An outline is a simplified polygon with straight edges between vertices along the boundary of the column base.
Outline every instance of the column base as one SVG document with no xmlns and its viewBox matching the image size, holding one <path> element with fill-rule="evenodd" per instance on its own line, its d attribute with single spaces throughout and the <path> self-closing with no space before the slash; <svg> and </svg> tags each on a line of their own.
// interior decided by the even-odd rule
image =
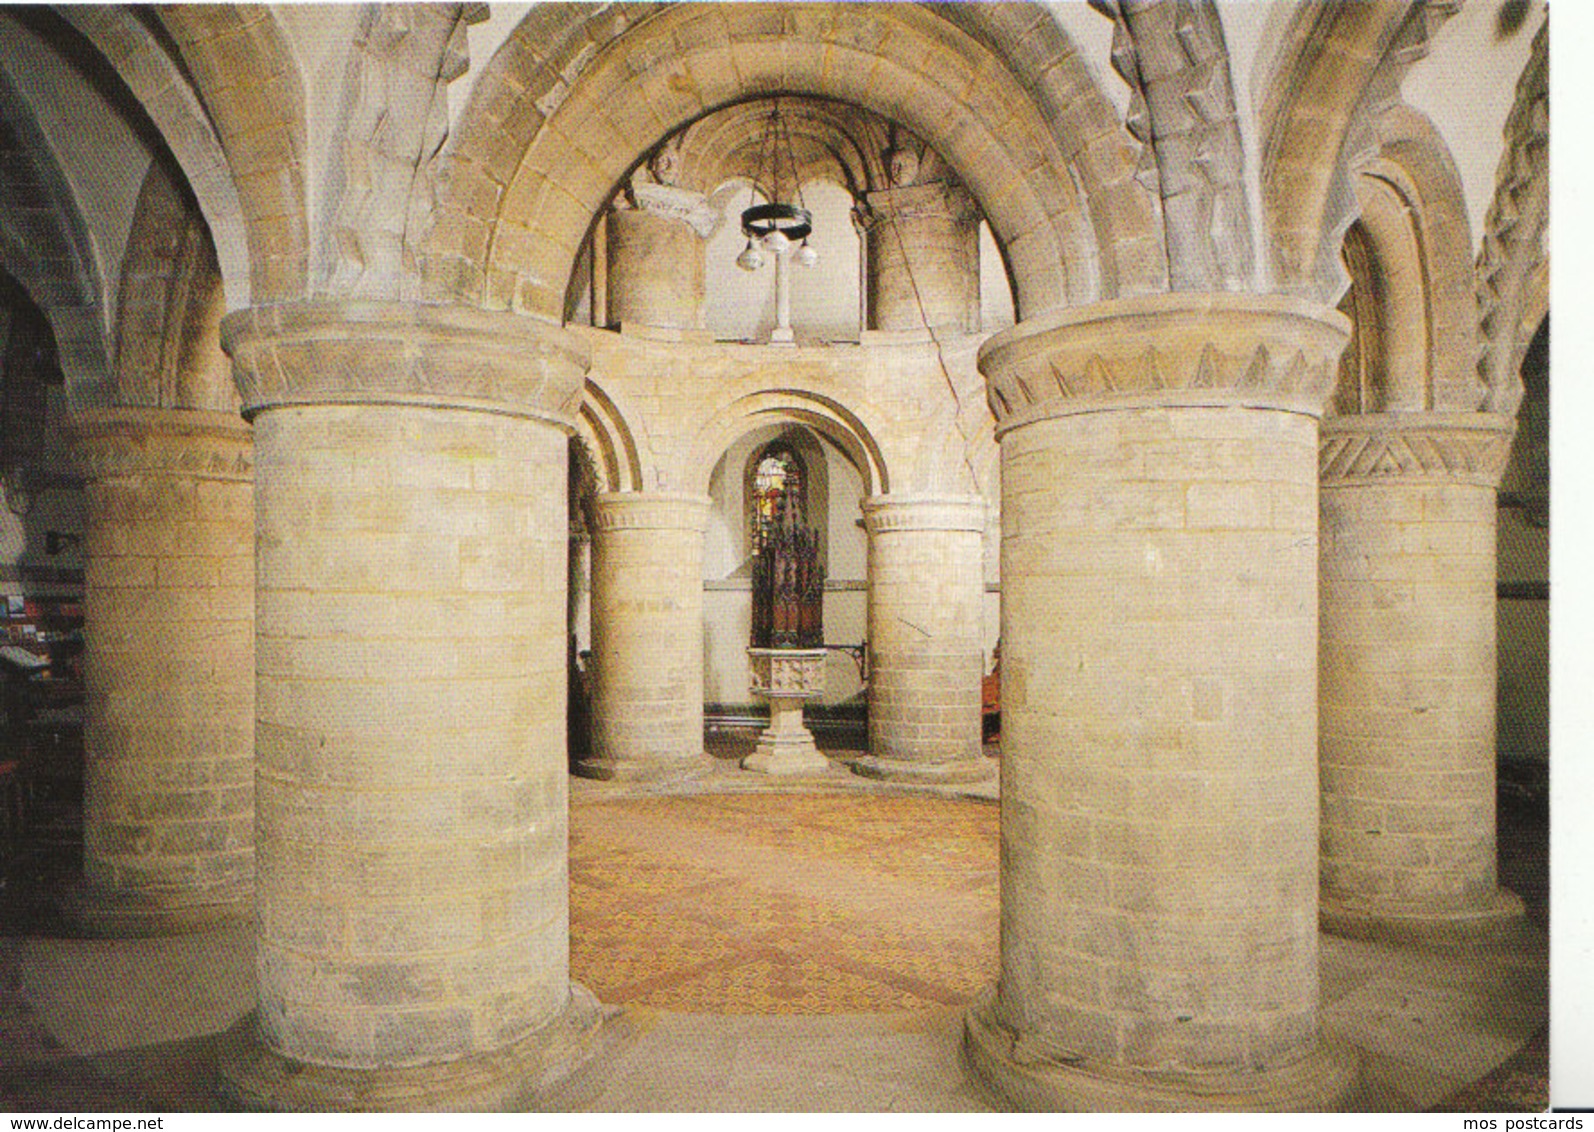
<svg viewBox="0 0 1594 1132">
<path fill-rule="evenodd" d="M 1519 897 L 1505 889 L 1496 889 L 1488 901 L 1476 908 L 1455 911 L 1425 912 L 1408 908 L 1383 908 L 1368 904 L 1356 904 L 1326 895 L 1319 897 L 1319 921 L 1322 931 L 1342 938 L 1381 941 L 1431 947 L 1450 947 L 1484 943 L 1513 934 L 1525 921 L 1524 905 Z"/>
<path fill-rule="evenodd" d="M 579 759 L 572 769 L 573 773 L 581 777 L 598 780 L 643 783 L 661 783 L 689 781 L 707 774 L 715 765 L 714 760 L 704 752 L 687 758 L 650 762 L 592 757 Z"/>
<path fill-rule="evenodd" d="M 776 776 L 789 776 L 823 774 L 830 770 L 830 762 L 817 748 L 810 734 L 805 730 L 797 734 L 770 735 L 769 731 L 760 736 L 754 752 L 743 759 L 740 766 L 744 770 Z"/>
<path fill-rule="evenodd" d="M 149 938 L 190 934 L 249 923 L 254 911 L 254 889 L 252 884 L 235 885 L 188 894 L 164 896 L 126 894 L 84 883 L 68 889 L 58 897 L 57 905 L 65 921 L 81 936 L 89 938 Z"/>
<path fill-rule="evenodd" d="M 963 1053 L 966 1068 L 977 1085 L 999 1107 L 1030 1111 L 1130 1112 L 1269 1111 L 1338 1111 L 1353 1098 L 1360 1076 L 1360 1060 L 1350 1048 L 1322 1041 L 1300 1061 L 1256 1072 L 1139 1071 L 1084 1059 L 1069 1063 L 1047 1060 L 1043 1053 L 1024 1050 L 1020 1038 L 995 1015 L 995 987 L 986 987 L 965 1014 Z"/>
<path fill-rule="evenodd" d="M 503 1049 L 435 1064 L 361 1069 L 326 1066 L 292 1060 L 262 1045 L 254 1030 L 255 1015 L 251 1014 L 225 1035 L 219 1057 L 221 1095 L 249 1111 L 299 1112 L 310 1111 L 498 1111 L 567 1110 L 579 1102 L 587 1086 L 596 1089 L 602 1082 L 585 1082 L 582 1069 L 614 1053 L 630 1038 L 630 1029 L 618 1020 L 618 1011 L 606 1012 L 590 992 L 573 982 L 566 1011 L 548 1026 Z"/>
<path fill-rule="evenodd" d="M 848 765 L 854 773 L 866 778 L 924 784 L 956 784 L 983 781 L 994 776 L 997 768 L 993 761 L 983 757 L 937 762 L 924 762 L 875 756 L 871 755 L 849 761 Z"/>
</svg>

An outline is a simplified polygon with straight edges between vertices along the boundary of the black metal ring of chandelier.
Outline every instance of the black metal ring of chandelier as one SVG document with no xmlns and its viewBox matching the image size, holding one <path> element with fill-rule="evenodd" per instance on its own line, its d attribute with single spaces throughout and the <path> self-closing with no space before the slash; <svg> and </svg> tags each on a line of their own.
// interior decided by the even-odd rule
<svg viewBox="0 0 1594 1132">
<path fill-rule="evenodd" d="M 812 232 L 812 215 L 807 209 L 782 203 L 771 203 L 749 207 L 741 213 L 742 233 L 752 239 L 763 239 L 778 231 L 794 243 L 805 238 Z"/>
</svg>

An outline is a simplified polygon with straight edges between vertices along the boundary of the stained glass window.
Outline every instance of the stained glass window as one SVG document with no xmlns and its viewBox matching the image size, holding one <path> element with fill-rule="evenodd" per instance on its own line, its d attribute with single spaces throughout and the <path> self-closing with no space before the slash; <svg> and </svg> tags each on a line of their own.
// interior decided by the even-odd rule
<svg viewBox="0 0 1594 1132">
<path fill-rule="evenodd" d="M 769 544 L 771 532 L 778 526 L 801 526 L 805 524 L 806 512 L 804 489 L 806 477 L 802 462 L 793 450 L 780 443 L 767 448 L 756 466 L 753 478 L 752 530 L 749 537 L 752 553 L 760 555 Z"/>
</svg>

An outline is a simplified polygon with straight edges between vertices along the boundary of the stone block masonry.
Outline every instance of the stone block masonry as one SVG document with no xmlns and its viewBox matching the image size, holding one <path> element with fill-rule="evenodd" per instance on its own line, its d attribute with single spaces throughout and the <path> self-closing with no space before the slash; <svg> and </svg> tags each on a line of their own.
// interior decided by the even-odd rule
<svg viewBox="0 0 1594 1132">
<path fill-rule="evenodd" d="M 164 409 L 118 409 L 79 414 L 72 422 L 76 453 L 87 479 L 88 521 L 85 536 L 85 775 L 84 888 L 68 895 L 68 911 L 84 931 L 105 935 L 152 935 L 190 930 L 249 914 L 254 878 L 253 708 L 254 704 L 252 440 L 249 426 L 231 414 Z"/>
<path fill-rule="evenodd" d="M 567 999 L 564 718 L 565 533 L 563 437 L 539 423 L 478 413 L 385 406 L 310 406 L 276 408 L 259 416 L 259 700 L 258 704 L 261 1025 L 269 1040 L 289 1056 L 329 1065 L 425 1063 L 498 1047 L 557 1016 Z"/>
<path fill-rule="evenodd" d="M 596 778 L 653 779 L 687 774 L 707 768 L 703 747 L 703 644 L 702 573 L 703 539 L 710 499 L 675 493 L 613 493 L 599 496 L 594 507 L 592 565 L 593 696 L 592 754 L 577 767 L 579 773 Z"/>
<path fill-rule="evenodd" d="M 863 507 L 869 539 L 869 592 L 868 637 L 870 653 L 869 704 L 870 757 L 853 762 L 854 771 L 867 776 L 952 781 L 992 775 L 995 767 L 983 757 L 981 742 L 983 540 L 986 507 L 982 497 L 902 497 L 887 495 L 866 500 Z"/>
<path fill-rule="evenodd" d="M 1353 1065 L 1324 1051 L 1318 1030 L 1316 702 L 1317 558 L 1315 414 L 1346 332 L 1339 318 L 1278 297 L 1172 295 L 1085 308 L 1046 328 L 1021 325 L 987 343 L 980 360 L 998 400 L 1002 459 L 1003 688 L 1001 973 L 995 989 L 969 1012 L 967 1049 L 978 1076 L 1011 1104 L 1063 1109 L 1330 1108 L 1353 1082 Z"/>
<path fill-rule="evenodd" d="M 1521 901 L 1497 887 L 1495 834 L 1496 580 L 1496 488 L 1509 448 L 1511 422 L 1488 414 L 1393 413 L 1335 418 L 1324 423 L 1322 440 L 1320 697 L 1322 917 L 1325 928 L 1343 934 L 1443 941 L 1496 930 L 1521 917 Z"/>
<path fill-rule="evenodd" d="M 566 415 L 586 361 L 557 331 L 526 319 L 396 306 L 331 305 L 230 315 L 223 329 L 256 434 L 258 927 L 259 1003 L 255 1036 L 223 1064 L 228 1091 L 256 1107 L 482 1108 L 525 1103 L 547 1073 L 579 1057 L 596 1032 L 593 1000 L 569 982 L 566 702 L 567 435 Z"/>
</svg>

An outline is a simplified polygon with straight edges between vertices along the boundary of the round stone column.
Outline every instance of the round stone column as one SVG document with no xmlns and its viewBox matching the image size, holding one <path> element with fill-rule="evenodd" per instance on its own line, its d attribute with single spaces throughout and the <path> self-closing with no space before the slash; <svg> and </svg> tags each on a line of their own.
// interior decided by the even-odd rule
<svg viewBox="0 0 1594 1132">
<path fill-rule="evenodd" d="M 694 230 L 682 222 L 641 207 L 612 208 L 606 215 L 608 267 L 607 312 L 610 325 L 622 327 L 635 324 L 687 330 L 700 326 L 705 290 L 704 244 Z"/>
<path fill-rule="evenodd" d="M 1337 934 L 1442 942 L 1501 928 L 1522 917 L 1522 901 L 1498 887 L 1495 830 L 1496 770 L 1496 490 L 1509 453 L 1513 423 L 1499 415 L 1423 413 L 1335 417 L 1323 422 L 1321 443 L 1320 700 L 1322 924 Z"/>
<path fill-rule="evenodd" d="M 595 1001 L 569 980 L 566 723 L 567 429 L 587 365 L 584 349 L 560 330 L 526 318 L 436 307 L 328 303 L 257 309 L 229 315 L 221 330 L 256 438 L 258 1018 L 223 1059 L 223 1085 L 244 1106 L 277 1109 L 499 1109 L 538 1103 L 543 1088 L 588 1054 L 597 1034 Z"/>
<path fill-rule="evenodd" d="M 709 497 L 672 493 L 612 493 L 598 495 L 593 510 L 592 587 L 592 751 L 577 767 L 578 774 L 599 779 L 655 780 L 696 773 L 708 768 L 703 741 L 703 540 L 710 503 Z"/>
<path fill-rule="evenodd" d="M 860 216 L 866 231 L 866 303 L 869 330 L 899 330 L 951 326 L 968 333 L 979 330 L 979 293 L 978 208 L 965 190 L 958 186 L 935 183 L 891 188 L 870 193 Z"/>
<path fill-rule="evenodd" d="M 193 410 L 124 408 L 81 413 L 70 422 L 77 456 L 86 476 L 84 673 L 84 887 L 67 895 L 67 912 L 85 932 L 98 935 L 155 935 L 189 931 L 250 914 L 254 882 L 253 659 L 254 584 L 252 430 L 236 415 Z"/>
<path fill-rule="evenodd" d="M 1332 1109 L 1354 1084 L 1355 1061 L 1324 1047 L 1318 1026 L 1316 693 L 1317 419 L 1349 329 L 1337 312 L 1285 296 L 1179 293 L 1104 303 L 1022 323 L 981 349 L 1002 450 L 1003 687 L 1001 977 L 967 1014 L 965 1051 L 978 1078 L 1011 1105 L 1066 1110 Z"/>
<path fill-rule="evenodd" d="M 974 780 L 994 774 L 995 765 L 983 755 L 981 732 L 983 551 L 986 504 L 980 496 L 903 498 L 889 495 L 866 499 L 862 508 L 869 540 L 868 679 L 870 755 L 851 764 L 855 772 L 870 777 L 949 782 Z"/>
</svg>

